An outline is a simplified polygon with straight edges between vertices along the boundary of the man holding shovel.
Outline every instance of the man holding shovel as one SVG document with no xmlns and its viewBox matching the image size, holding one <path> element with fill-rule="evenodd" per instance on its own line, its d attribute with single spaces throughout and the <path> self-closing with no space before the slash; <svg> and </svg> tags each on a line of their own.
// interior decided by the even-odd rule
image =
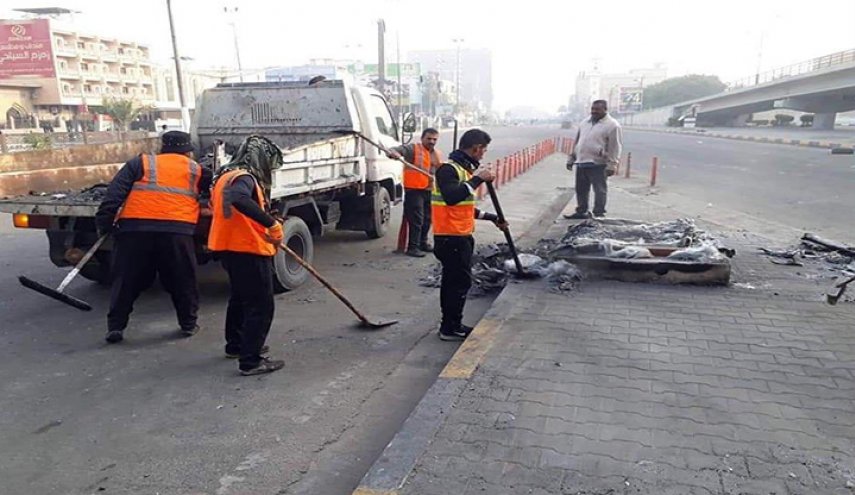
<svg viewBox="0 0 855 495">
<path fill-rule="evenodd" d="M 405 254 L 414 257 L 424 257 L 426 252 L 432 252 L 433 248 L 428 241 L 428 236 L 431 226 L 431 177 L 415 170 L 404 168 L 403 184 L 405 189 L 404 206 L 404 215 L 409 226 L 408 247 Z M 435 147 L 439 137 L 439 133 L 436 129 L 426 128 L 422 133 L 420 143 L 399 146 L 389 150 L 388 157 L 395 159 L 402 158 L 406 161 L 422 169 L 432 175 L 441 164 L 440 151 Z"/>
<path fill-rule="evenodd" d="M 215 181 L 211 198 L 211 204 L 213 216 L 208 241 L 208 249 L 218 253 L 228 274 L 231 294 L 229 299 L 225 323 L 226 357 L 238 359 L 240 375 L 250 376 L 274 372 L 284 367 L 284 361 L 270 359 L 264 356 L 268 350 L 265 343 L 274 315 L 273 272 L 273 258 L 284 238 L 283 225 L 266 211 L 266 196 L 261 184 L 268 184 L 264 172 L 239 164 L 231 168 L 227 165 Z"/>
<path fill-rule="evenodd" d="M 197 262 L 193 236 L 200 212 L 199 195 L 209 190 L 212 173 L 192 160 L 193 150 L 189 134 L 179 131 L 168 131 L 161 136 L 162 146 L 159 154 L 143 154 L 128 161 L 114 177 L 96 214 L 96 227 L 101 235 L 113 232 L 114 244 L 112 270 L 113 275 L 107 333 L 105 338 L 108 343 L 117 343 L 121 341 L 136 299 L 150 284 L 156 270 L 164 287 L 172 297 L 182 334 L 188 337 L 197 333 L 198 290 L 196 276 Z"/>
<path fill-rule="evenodd" d="M 492 181 L 495 177 L 492 170 L 478 167 L 492 138 L 481 129 L 470 129 L 461 136 L 459 148 L 450 154 L 448 162 L 439 167 L 436 174 L 431 198 L 435 246 L 433 252 L 442 265 L 441 302 L 442 319 L 439 331 L 439 338 L 447 341 L 464 340 L 473 329 L 461 323 L 467 294 L 471 286 L 471 271 L 474 242 L 475 219 L 489 220 L 503 230 L 508 228 L 507 223 L 500 223 L 497 215 L 481 211 L 475 207 L 475 190 L 484 183 Z"/>
</svg>

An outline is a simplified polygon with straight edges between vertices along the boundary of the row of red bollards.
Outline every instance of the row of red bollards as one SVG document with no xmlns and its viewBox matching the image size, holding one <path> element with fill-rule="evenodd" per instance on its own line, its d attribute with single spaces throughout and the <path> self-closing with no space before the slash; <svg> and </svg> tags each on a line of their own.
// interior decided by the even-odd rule
<svg viewBox="0 0 855 495">
<path fill-rule="evenodd" d="M 552 154 L 558 152 L 564 152 L 568 147 L 572 147 L 572 140 L 567 138 L 554 138 L 541 141 L 497 160 L 492 163 L 486 163 L 487 166 L 491 166 L 496 174 L 496 178 L 493 183 L 496 189 L 509 182 L 521 174 L 527 171 L 542 160 Z M 402 252 L 406 249 L 408 237 L 408 226 L 405 217 L 398 232 L 397 251 Z M 476 191 L 476 198 L 481 199 L 487 195 L 486 188 L 480 187 Z"/>
<path fill-rule="evenodd" d="M 564 149 L 563 138 L 555 138 L 542 141 L 499 159 L 492 163 L 486 164 L 491 167 L 496 174 L 496 178 L 493 182 L 494 187 L 498 189 L 502 186 L 528 170 L 543 159 L 552 154 Z M 476 196 L 479 200 L 487 194 L 485 188 L 479 188 L 476 192 Z"/>
<path fill-rule="evenodd" d="M 618 164 L 618 167 L 615 175 L 620 177 L 622 166 L 625 166 L 624 178 L 628 179 L 631 178 L 631 173 L 632 153 L 628 152 L 623 162 Z M 659 159 L 657 155 L 652 158 L 650 173 L 650 179 L 649 183 L 650 187 L 655 187 L 657 182 L 658 174 Z"/>
</svg>

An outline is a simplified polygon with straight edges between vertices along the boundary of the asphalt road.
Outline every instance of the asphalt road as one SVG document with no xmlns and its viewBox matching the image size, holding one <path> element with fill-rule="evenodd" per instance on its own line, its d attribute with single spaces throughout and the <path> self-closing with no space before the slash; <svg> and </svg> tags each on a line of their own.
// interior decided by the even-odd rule
<svg viewBox="0 0 855 495">
<path fill-rule="evenodd" d="M 108 290 L 83 280 L 74 281 L 71 291 L 96 307 L 91 313 L 80 312 L 21 288 L 15 279 L 20 273 L 46 283 L 58 283 L 66 272 L 50 265 L 44 232 L 13 230 L 9 216 L 0 218 L 0 345 L 6 353 L 0 363 L 0 493 L 7 494 L 299 494 L 349 494 L 458 346 L 434 338 L 438 315 L 437 291 L 416 284 L 434 259 L 414 260 L 393 253 L 396 235 L 370 241 L 361 233 L 334 232 L 316 241 L 316 266 L 367 312 L 398 318 L 402 323 L 382 331 L 357 330 L 354 317 L 314 280 L 292 293 L 276 296 L 277 313 L 269 339 L 272 356 L 286 359 L 286 368 L 269 376 L 249 378 L 237 376 L 236 363 L 222 358 L 222 327 L 228 293 L 226 274 L 215 264 L 201 269 L 201 333 L 191 339 L 179 339 L 169 297 L 155 286 L 139 299 L 123 344 L 110 346 L 103 342 Z M 495 128 L 488 161 L 557 133 L 556 128 Z M 468 316 L 473 323 L 489 300 L 471 303 Z M 443 134 L 442 149 L 448 152 L 450 134 Z M 393 211 L 397 233 L 400 206 Z"/>
<path fill-rule="evenodd" d="M 855 204 L 855 158 L 851 155 L 832 155 L 826 150 L 783 145 L 754 143 L 715 138 L 635 131 L 624 131 L 624 152 L 632 152 L 632 169 L 635 180 L 612 179 L 612 184 L 645 192 L 652 156 L 659 156 L 660 164 L 655 197 L 664 203 L 676 205 L 696 215 L 722 223 L 741 222 L 741 226 L 784 241 L 804 232 L 813 232 L 855 245 L 855 230 L 853 220 Z"/>
</svg>

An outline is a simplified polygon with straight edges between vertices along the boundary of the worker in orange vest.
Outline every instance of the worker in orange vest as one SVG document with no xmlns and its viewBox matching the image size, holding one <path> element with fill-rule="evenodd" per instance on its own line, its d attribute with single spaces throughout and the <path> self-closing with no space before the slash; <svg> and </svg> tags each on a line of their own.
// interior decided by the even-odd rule
<svg viewBox="0 0 855 495">
<path fill-rule="evenodd" d="M 215 181 L 211 199 L 213 217 L 207 245 L 211 251 L 218 253 L 228 274 L 231 292 L 225 321 L 226 357 L 239 359 L 239 374 L 249 376 L 273 372 L 284 367 L 284 361 L 266 358 L 268 348 L 265 343 L 274 315 L 273 272 L 273 258 L 284 237 L 283 225 L 266 211 L 267 206 L 266 195 L 260 184 L 262 178 L 254 175 L 255 169 L 235 168 L 231 170 L 226 169 Z"/>
<path fill-rule="evenodd" d="M 445 341 L 464 340 L 473 328 L 462 324 L 462 320 L 467 294 L 471 286 L 471 271 L 474 242 L 475 219 L 491 220 L 500 230 L 508 229 L 507 223 L 500 223 L 497 215 L 476 209 L 475 190 L 484 183 L 494 180 L 494 173 L 488 168 L 480 168 L 480 161 L 483 157 L 491 140 L 490 135 L 479 129 L 470 129 L 461 136 L 459 147 L 449 155 L 449 161 L 441 166 L 436 172 L 432 195 L 433 224 L 435 245 L 434 254 L 442 265 L 440 300 L 442 315 L 438 338 Z"/>
<path fill-rule="evenodd" d="M 426 252 L 432 252 L 433 248 L 428 241 L 428 237 L 431 226 L 431 177 L 442 163 L 440 151 L 436 147 L 440 132 L 432 128 L 426 128 L 422 133 L 420 143 L 405 145 L 393 148 L 389 150 L 388 156 L 394 159 L 401 158 L 430 174 L 431 176 L 426 175 L 405 167 L 403 184 L 405 189 L 404 206 L 404 215 L 409 226 L 407 255 L 414 257 L 424 257 Z"/>
<path fill-rule="evenodd" d="M 125 163 L 112 180 L 96 214 L 96 226 L 100 234 L 113 233 L 114 244 L 113 251 L 111 299 L 107 320 L 106 342 L 117 343 L 121 341 L 136 299 L 150 284 L 156 271 L 166 291 L 170 293 L 177 315 L 181 333 L 188 337 L 197 333 L 200 328 L 197 323 L 198 299 L 196 247 L 193 237 L 200 213 L 200 198 L 207 195 L 213 173 L 194 161 L 190 135 L 179 131 L 168 131 L 161 136 L 161 150 L 159 154 L 142 154 Z"/>
</svg>

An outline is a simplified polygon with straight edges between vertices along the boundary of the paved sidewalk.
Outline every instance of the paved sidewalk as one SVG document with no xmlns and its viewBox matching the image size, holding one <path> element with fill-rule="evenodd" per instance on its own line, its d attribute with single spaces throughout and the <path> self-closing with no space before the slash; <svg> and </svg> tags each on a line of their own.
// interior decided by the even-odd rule
<svg viewBox="0 0 855 495">
<path fill-rule="evenodd" d="M 855 494 L 855 305 L 826 306 L 820 298 L 824 284 L 800 279 L 754 253 L 761 240 L 741 233 L 727 233 L 727 241 L 739 251 L 734 261 L 734 282 L 750 282 L 760 289 L 631 284 L 589 280 L 570 296 L 551 293 L 542 281 L 509 285 L 449 365 L 355 493 L 374 494 L 760 494 Z M 640 203 L 639 197 L 618 190 L 610 197 L 610 214 L 655 221 L 674 214 Z M 560 234 L 568 224 L 559 220 L 551 233 Z"/>
<path fill-rule="evenodd" d="M 817 130 L 794 128 L 768 128 L 746 127 L 716 128 L 698 128 L 690 129 L 659 126 L 625 126 L 628 130 L 682 134 L 697 136 L 711 137 L 776 144 L 792 145 L 806 147 L 834 149 L 832 148 L 846 147 L 851 148 L 855 147 L 855 128 L 847 128 L 831 130 Z"/>
</svg>

